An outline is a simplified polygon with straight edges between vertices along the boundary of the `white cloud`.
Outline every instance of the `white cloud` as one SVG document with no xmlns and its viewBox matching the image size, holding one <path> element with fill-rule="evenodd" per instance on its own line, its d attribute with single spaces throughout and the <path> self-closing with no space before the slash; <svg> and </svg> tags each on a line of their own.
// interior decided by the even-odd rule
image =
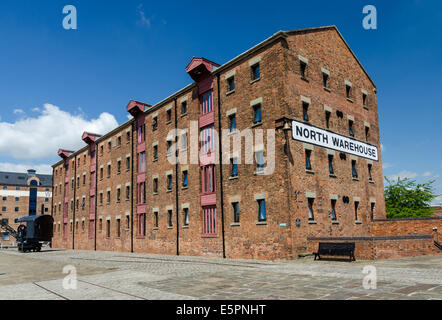
<svg viewBox="0 0 442 320">
<path fill-rule="evenodd" d="M 52 174 L 52 168 L 50 164 L 41 164 L 37 165 L 26 163 L 21 164 L 13 163 L 0 162 L 0 171 L 13 172 L 25 173 L 28 169 L 32 169 L 36 170 L 37 174 Z"/>
<path fill-rule="evenodd" d="M 15 114 L 22 114 L 25 112 L 21 109 L 14 109 L 13 112 Z"/>
<path fill-rule="evenodd" d="M 421 175 L 424 177 L 428 177 L 432 175 L 432 172 L 426 172 Z"/>
<path fill-rule="evenodd" d="M 50 104 L 45 104 L 37 117 L 25 117 L 13 123 L 4 122 L 0 122 L 0 155 L 12 157 L 16 159 L 40 159 L 54 156 L 59 148 L 63 148 L 75 150 L 85 145 L 80 136 L 85 131 L 103 134 L 115 128 L 118 124 L 114 116 L 106 112 L 100 114 L 98 118 L 89 120 L 83 115 L 72 114 L 62 110 L 58 107 Z"/>
<path fill-rule="evenodd" d="M 127 114 L 127 118 L 128 120 L 132 120 L 133 118 L 133 116 L 131 114 Z"/>
<path fill-rule="evenodd" d="M 36 107 L 31 110 L 34 112 L 40 112 L 40 108 Z"/>
<path fill-rule="evenodd" d="M 143 9 L 143 5 L 141 4 L 137 6 L 137 11 L 139 15 L 138 25 L 139 23 L 141 26 L 145 26 L 148 28 L 152 27 L 151 26 L 151 20 L 148 18 L 146 18 L 145 13 Z"/>
<path fill-rule="evenodd" d="M 391 180 L 397 180 L 398 178 L 403 179 L 407 178 L 412 179 L 417 177 L 418 175 L 417 173 L 408 171 L 406 170 L 404 170 L 400 172 L 399 173 L 388 176 L 388 179 Z"/>
</svg>

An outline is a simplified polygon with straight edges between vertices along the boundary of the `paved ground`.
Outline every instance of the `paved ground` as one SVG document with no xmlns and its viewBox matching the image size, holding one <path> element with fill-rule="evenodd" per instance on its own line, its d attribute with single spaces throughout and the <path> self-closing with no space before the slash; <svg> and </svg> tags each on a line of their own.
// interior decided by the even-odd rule
<svg viewBox="0 0 442 320">
<path fill-rule="evenodd" d="M 262 261 L 214 259 L 210 258 L 105 252 L 58 250 L 46 250 L 40 253 L 31 253 L 23 254 L 11 249 L 0 251 L 0 299 L 193 299 L 370 299 L 435 299 L 442 300 L 442 256 L 428 256 L 394 260 L 345 262 L 335 261 L 313 261 L 312 256 L 293 261 Z M 77 289 L 63 289 L 63 279 L 68 275 L 63 273 L 63 268 L 68 265 L 74 266 L 77 274 Z M 362 271 L 368 265 L 375 267 L 377 278 L 376 289 L 364 289 L 363 280 L 366 275 Z"/>
</svg>

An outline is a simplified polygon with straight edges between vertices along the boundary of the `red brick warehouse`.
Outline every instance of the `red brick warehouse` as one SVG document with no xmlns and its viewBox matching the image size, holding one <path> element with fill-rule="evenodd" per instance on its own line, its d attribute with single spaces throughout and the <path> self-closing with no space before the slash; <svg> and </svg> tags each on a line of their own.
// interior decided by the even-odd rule
<svg viewBox="0 0 442 320">
<path fill-rule="evenodd" d="M 219 65 L 204 58 L 193 58 L 185 70 L 194 82 L 155 105 L 131 100 L 126 109 L 134 118 L 103 136 L 85 132 L 82 137 L 87 146 L 75 152 L 60 150 L 59 155 L 64 159 L 53 166 L 53 215 L 56 227 L 53 247 L 64 248 L 266 259 L 293 259 L 301 252 L 313 249 L 321 239 L 357 241 L 356 257 L 377 258 L 382 250 L 375 237 L 383 234 L 379 229 L 373 234 L 373 224 L 385 218 L 385 206 L 377 105 L 375 85 L 336 28 L 330 26 L 317 28 L 279 32 L 226 63 Z M 411 238 L 387 238 L 394 243 L 387 248 L 398 251 L 411 241 L 431 251 L 429 227 Z M 199 137 L 199 153 L 194 151 L 194 137 Z M 241 141 L 244 136 L 244 144 L 238 149 L 232 141 Z M 227 131 L 226 139 L 221 138 L 222 130 Z M 177 157 L 188 161 L 174 161 Z"/>
</svg>

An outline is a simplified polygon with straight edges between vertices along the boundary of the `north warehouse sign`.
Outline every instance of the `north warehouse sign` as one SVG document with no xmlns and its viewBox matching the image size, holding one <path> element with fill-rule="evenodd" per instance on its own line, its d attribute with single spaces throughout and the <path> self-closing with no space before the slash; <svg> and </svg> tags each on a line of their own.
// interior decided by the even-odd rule
<svg viewBox="0 0 442 320">
<path fill-rule="evenodd" d="M 292 120 L 292 136 L 294 140 L 301 141 L 307 143 L 350 154 L 376 161 L 379 160 L 377 147 L 369 144 L 365 143 L 337 134 L 303 123 Z"/>
</svg>

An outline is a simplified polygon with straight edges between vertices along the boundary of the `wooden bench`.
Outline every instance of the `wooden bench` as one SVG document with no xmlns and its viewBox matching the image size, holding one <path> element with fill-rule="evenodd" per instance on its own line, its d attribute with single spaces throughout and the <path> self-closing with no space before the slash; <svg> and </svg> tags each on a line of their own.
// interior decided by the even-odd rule
<svg viewBox="0 0 442 320">
<path fill-rule="evenodd" d="M 321 259 L 321 255 L 334 256 L 349 256 L 350 262 L 352 261 L 356 261 L 355 256 L 354 258 L 355 243 L 346 242 L 344 243 L 319 243 L 318 251 L 314 254 L 314 260 L 316 260 L 317 256 L 319 260 Z"/>
</svg>

